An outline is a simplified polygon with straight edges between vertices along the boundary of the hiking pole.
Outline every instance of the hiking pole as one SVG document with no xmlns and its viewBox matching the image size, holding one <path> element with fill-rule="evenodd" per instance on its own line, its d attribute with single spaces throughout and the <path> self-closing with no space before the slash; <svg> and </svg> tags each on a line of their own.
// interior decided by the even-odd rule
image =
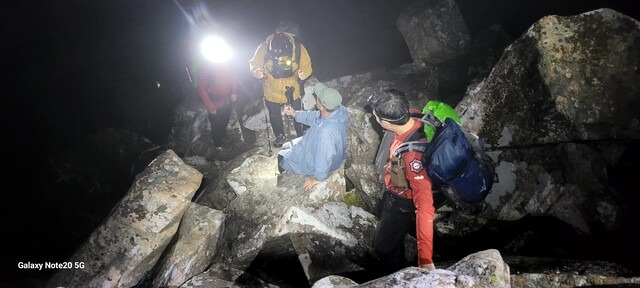
<svg viewBox="0 0 640 288">
<path fill-rule="evenodd" d="M 190 83 L 194 83 L 193 82 L 191 75 L 191 74 L 188 67 L 185 67 L 186 73 L 188 77 Z"/>
<path fill-rule="evenodd" d="M 269 111 L 266 104 L 266 101 L 263 96 L 263 102 L 265 119 L 267 140 L 269 149 L 268 152 L 268 156 L 271 157 L 272 155 L 272 150 L 270 140 L 270 122 L 268 114 L 269 114 Z"/>
<path fill-rule="evenodd" d="M 295 87 L 291 86 L 286 86 L 285 88 L 286 90 L 285 95 L 287 102 L 285 105 L 285 108 L 290 107 L 292 107 L 293 99 L 293 94 L 295 90 Z M 291 136 L 292 131 L 291 130 L 293 127 L 295 131 L 295 127 L 293 121 L 292 116 L 288 115 L 283 121 L 287 124 L 286 131 L 288 137 L 287 141 L 288 140 L 294 139 Z"/>
<path fill-rule="evenodd" d="M 272 151 L 270 139 L 270 131 L 271 127 L 269 117 L 269 110 L 266 104 L 266 100 L 263 94 L 263 102 L 265 119 L 265 123 L 266 129 L 265 127 L 266 132 L 268 148 L 269 148 L 268 152 L 268 156 L 271 157 L 273 153 Z M 264 77 L 260 79 L 263 85 L 266 79 L 266 74 Z"/>
<path fill-rule="evenodd" d="M 246 143 L 245 138 L 243 127 L 243 123 L 241 123 L 242 120 L 240 115 L 242 114 L 238 112 L 239 109 L 235 103 L 231 103 L 230 105 L 232 106 L 232 113 L 235 117 L 238 123 L 238 128 L 240 136 L 240 140 L 242 143 Z"/>
</svg>

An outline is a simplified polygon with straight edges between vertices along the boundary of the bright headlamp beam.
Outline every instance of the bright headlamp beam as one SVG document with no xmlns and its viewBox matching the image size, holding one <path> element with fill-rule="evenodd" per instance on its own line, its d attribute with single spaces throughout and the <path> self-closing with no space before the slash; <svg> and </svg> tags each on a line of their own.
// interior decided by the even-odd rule
<svg viewBox="0 0 640 288">
<path fill-rule="evenodd" d="M 209 36 L 202 41 L 201 47 L 201 51 L 206 59 L 216 63 L 220 63 L 228 61 L 232 57 L 232 52 L 230 48 L 221 38 L 214 36 Z"/>
</svg>

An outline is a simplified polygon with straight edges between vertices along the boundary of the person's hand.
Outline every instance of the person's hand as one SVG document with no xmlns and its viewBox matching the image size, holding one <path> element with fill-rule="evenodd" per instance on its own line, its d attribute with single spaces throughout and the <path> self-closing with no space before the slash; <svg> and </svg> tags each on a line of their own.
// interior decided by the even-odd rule
<svg viewBox="0 0 640 288">
<path fill-rule="evenodd" d="M 314 176 L 306 181 L 305 182 L 303 186 L 306 191 L 308 191 L 310 190 L 320 182 Z"/>
<path fill-rule="evenodd" d="M 237 101 L 237 94 L 233 93 L 235 94 L 231 94 L 230 97 L 231 102 L 234 103 Z"/>
<path fill-rule="evenodd" d="M 302 70 L 298 69 L 298 76 L 300 80 L 305 79 L 306 73 Z"/>
<path fill-rule="evenodd" d="M 264 78 L 264 74 L 262 70 L 257 70 L 254 72 L 254 76 L 259 79 L 260 79 Z"/>
<path fill-rule="evenodd" d="M 430 271 L 435 270 L 435 265 L 432 263 L 428 264 L 420 264 L 420 268 L 426 269 L 426 270 Z"/>
<path fill-rule="evenodd" d="M 283 115 L 290 116 L 291 116 L 295 117 L 296 113 L 296 111 L 290 106 L 286 106 L 283 111 Z"/>
</svg>

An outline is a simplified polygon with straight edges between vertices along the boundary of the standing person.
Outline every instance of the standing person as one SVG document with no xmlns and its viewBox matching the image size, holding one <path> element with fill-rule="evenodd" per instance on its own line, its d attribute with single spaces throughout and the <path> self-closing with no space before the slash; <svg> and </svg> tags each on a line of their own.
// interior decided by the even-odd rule
<svg viewBox="0 0 640 288">
<path fill-rule="evenodd" d="M 395 157 L 388 157 L 383 171 L 384 185 L 383 197 L 380 203 L 382 210 L 379 222 L 373 240 L 373 247 L 386 275 L 408 266 L 404 253 L 404 240 L 407 233 L 415 233 L 417 241 L 419 267 L 431 270 L 435 269 L 432 258 L 433 252 L 433 222 L 435 214 L 431 182 L 421 161 L 422 153 L 417 151 L 410 151 L 401 154 L 401 158 Z M 376 120 L 384 129 L 393 133 L 393 138 L 389 151 L 389 155 L 393 155 L 397 147 L 410 138 L 415 138 L 414 133 L 423 133 L 422 122 L 410 116 L 409 104 L 402 92 L 395 89 L 387 89 L 381 92 L 374 93 L 369 99 Z M 419 141 L 427 142 L 423 134 L 417 134 Z"/>
<path fill-rule="evenodd" d="M 348 111 L 342 104 L 342 97 L 338 91 L 319 82 L 314 88 L 314 95 L 316 102 L 317 111 L 297 111 L 290 107 L 285 107 L 284 115 L 295 117 L 295 121 L 310 126 L 303 137 L 294 139 L 290 149 L 282 149 L 279 153 L 279 169 L 301 174 L 313 176 L 304 183 L 303 188 L 308 191 L 320 182 L 328 178 L 330 173 L 340 167 L 345 159 L 346 151 L 346 133 L 348 121 Z"/>
<path fill-rule="evenodd" d="M 229 120 L 232 108 L 232 104 L 237 100 L 237 77 L 222 64 L 218 63 L 205 63 L 197 70 L 197 92 L 203 104 L 206 108 L 208 112 L 208 117 L 211 127 L 212 139 L 217 150 L 226 150 L 230 148 L 231 140 L 226 134 L 226 130 Z"/>
<path fill-rule="evenodd" d="M 291 106 L 296 110 L 301 110 L 301 90 L 305 88 L 299 82 L 308 78 L 312 72 L 311 59 L 305 47 L 298 40 L 299 26 L 292 21 L 284 20 L 279 23 L 274 34 L 269 35 L 259 46 L 250 62 L 250 71 L 255 78 L 264 79 L 263 88 L 264 100 L 269 113 L 270 122 L 275 136 L 274 146 L 279 147 L 286 141 L 282 113 L 283 106 L 288 103 L 285 93 L 288 87 L 294 87 Z M 297 136 L 302 136 L 302 129 L 301 125 L 295 125 Z"/>
</svg>

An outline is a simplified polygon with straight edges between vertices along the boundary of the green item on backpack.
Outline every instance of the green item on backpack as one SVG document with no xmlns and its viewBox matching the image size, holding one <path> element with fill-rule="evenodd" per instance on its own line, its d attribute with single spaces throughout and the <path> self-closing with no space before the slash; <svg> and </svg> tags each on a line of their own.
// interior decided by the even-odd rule
<svg viewBox="0 0 640 288">
<path fill-rule="evenodd" d="M 431 114 L 436 117 L 436 119 L 442 123 L 444 123 L 446 118 L 450 118 L 456 122 L 456 123 L 461 124 L 461 121 L 455 110 L 449 105 L 445 103 L 438 101 L 429 101 L 423 109 L 422 113 L 426 115 L 427 114 Z M 429 125 L 424 125 L 424 131 L 428 142 L 430 142 L 435 134 L 436 130 L 433 126 Z"/>
</svg>

